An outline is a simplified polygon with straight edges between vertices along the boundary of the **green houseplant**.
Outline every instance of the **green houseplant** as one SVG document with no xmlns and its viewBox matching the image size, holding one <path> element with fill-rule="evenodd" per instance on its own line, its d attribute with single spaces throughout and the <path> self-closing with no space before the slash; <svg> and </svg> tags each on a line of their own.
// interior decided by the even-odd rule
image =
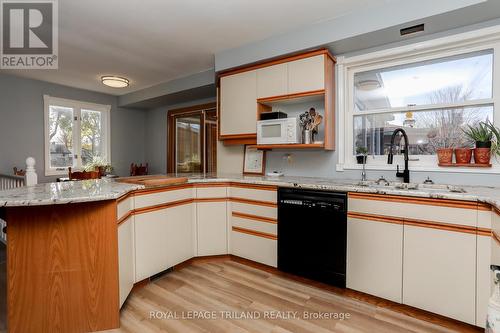
<svg viewBox="0 0 500 333">
<path fill-rule="evenodd" d="M 360 164 L 366 164 L 367 158 L 368 149 L 366 147 L 362 146 L 358 146 L 357 148 L 356 146 L 356 155 L 357 163 Z"/>
<path fill-rule="evenodd" d="M 474 156 L 474 160 L 476 164 L 490 164 L 491 155 L 498 156 L 500 153 L 500 130 L 496 127 L 489 121 L 485 122 L 481 122 L 476 126 L 472 126 L 468 125 L 464 132 L 471 140 L 475 142 Z"/>
<path fill-rule="evenodd" d="M 100 176 L 104 176 L 106 174 L 111 172 L 113 168 L 112 167 L 105 159 L 98 155 L 93 155 L 92 158 L 91 162 L 86 165 L 85 164 L 84 170 L 88 172 L 93 171 L 98 171 Z"/>
</svg>

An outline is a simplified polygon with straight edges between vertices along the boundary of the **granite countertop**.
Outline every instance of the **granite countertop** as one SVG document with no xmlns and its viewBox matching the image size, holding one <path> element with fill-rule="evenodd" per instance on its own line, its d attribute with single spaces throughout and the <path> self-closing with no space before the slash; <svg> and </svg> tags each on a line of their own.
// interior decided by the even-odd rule
<svg viewBox="0 0 500 333">
<path fill-rule="evenodd" d="M 378 193 L 378 194 L 397 195 L 444 199 L 475 201 L 490 204 L 500 209 L 500 187 L 465 186 L 433 185 L 425 185 L 419 184 L 417 189 L 399 189 L 392 186 L 377 185 L 370 181 L 365 186 L 361 186 L 359 180 L 344 180 L 310 177 L 287 177 L 246 176 L 239 174 L 188 174 L 176 175 L 170 174 L 165 176 L 177 177 L 182 176 L 188 178 L 188 183 L 231 182 L 268 185 L 347 192 Z M 145 188 L 144 186 L 117 182 L 110 179 L 40 184 L 33 187 L 26 187 L 5 191 L 0 191 L 0 206 L 20 206 L 43 205 L 72 203 L 116 199 L 131 191 Z M 156 187 L 164 187 L 169 185 L 155 186 Z M 462 190 L 466 193 L 456 192 Z"/>
<path fill-rule="evenodd" d="M 131 184 L 119 183 L 109 179 L 103 179 L 99 180 L 91 180 L 49 183 L 39 184 L 34 186 L 17 188 L 0 192 L 0 207 L 15 206 L 34 206 L 98 201 L 116 199 L 131 191 L 144 188 L 144 186 Z"/>
</svg>

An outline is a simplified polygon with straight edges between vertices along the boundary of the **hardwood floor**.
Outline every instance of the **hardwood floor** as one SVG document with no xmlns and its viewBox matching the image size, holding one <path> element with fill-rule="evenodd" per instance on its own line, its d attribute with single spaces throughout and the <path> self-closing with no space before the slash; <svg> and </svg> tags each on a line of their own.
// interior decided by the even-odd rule
<svg viewBox="0 0 500 333">
<path fill-rule="evenodd" d="M 0 242 L 0 333 L 6 332 L 6 321 L 7 315 L 6 304 L 7 300 L 6 293 L 6 246 Z"/>
<path fill-rule="evenodd" d="M 275 333 L 300 332 L 320 333 L 325 332 L 427 332 L 432 333 L 478 331 L 471 326 L 458 324 L 445 327 L 409 316 L 404 313 L 383 307 L 296 281 L 284 276 L 239 263 L 229 259 L 195 261 L 183 266 L 140 288 L 135 289 L 130 295 L 121 312 L 121 328 L 107 332 L 142 332 L 146 333 L 165 332 L 267 332 Z M 331 319 L 319 318 L 311 319 L 304 316 L 316 316 L 321 314 L 335 317 Z M 342 320 L 334 316 L 347 316 Z"/>
</svg>

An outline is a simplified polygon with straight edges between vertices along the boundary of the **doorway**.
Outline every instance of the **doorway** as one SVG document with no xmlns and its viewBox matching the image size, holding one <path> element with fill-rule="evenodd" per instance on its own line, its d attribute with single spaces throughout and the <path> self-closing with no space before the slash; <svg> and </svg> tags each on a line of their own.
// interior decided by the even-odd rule
<svg viewBox="0 0 500 333">
<path fill-rule="evenodd" d="M 207 173 L 216 172 L 217 150 L 217 120 L 216 103 L 210 103 L 186 108 L 171 110 L 168 111 L 168 135 L 167 168 L 168 173 Z"/>
</svg>

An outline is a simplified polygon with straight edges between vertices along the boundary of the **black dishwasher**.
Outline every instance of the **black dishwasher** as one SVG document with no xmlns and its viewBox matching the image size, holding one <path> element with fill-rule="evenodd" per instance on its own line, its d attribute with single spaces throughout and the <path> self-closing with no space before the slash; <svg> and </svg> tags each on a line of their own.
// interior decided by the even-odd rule
<svg viewBox="0 0 500 333">
<path fill-rule="evenodd" d="M 340 287 L 345 288 L 346 280 L 346 249 L 347 227 L 347 194 L 343 193 L 289 188 L 279 188 L 278 195 L 278 269 L 290 273 Z"/>
</svg>

